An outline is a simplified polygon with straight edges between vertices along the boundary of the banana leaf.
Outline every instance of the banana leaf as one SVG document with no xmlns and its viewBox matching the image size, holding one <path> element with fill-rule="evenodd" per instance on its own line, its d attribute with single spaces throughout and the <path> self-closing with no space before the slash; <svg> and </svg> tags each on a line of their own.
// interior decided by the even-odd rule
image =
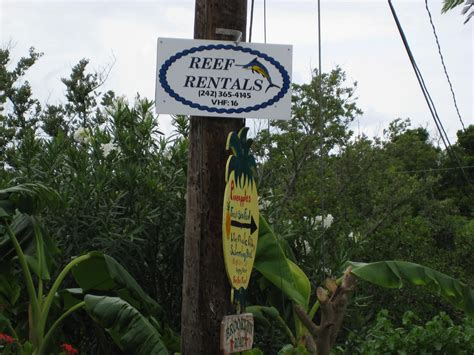
<svg viewBox="0 0 474 355">
<path fill-rule="evenodd" d="M 65 310 L 67 310 L 81 302 L 84 298 L 84 294 L 82 288 L 69 288 L 67 289 L 63 289 L 58 292 L 55 299 L 55 302 L 57 306 Z"/>
<path fill-rule="evenodd" d="M 77 283 L 85 294 L 96 291 L 113 291 L 114 294 L 119 296 L 147 315 L 156 315 L 161 313 L 161 308 L 140 286 L 124 267 L 123 267 L 113 258 L 98 252 L 89 252 L 90 258 L 76 265 L 72 270 L 73 275 Z"/>
<path fill-rule="evenodd" d="M 34 214 L 47 206 L 59 204 L 60 200 L 60 196 L 56 191 L 44 185 L 37 183 L 26 183 L 23 184 L 4 189 L 0 189 L 0 199 L 3 212 L 13 215 L 13 210 L 18 209 L 21 213 Z"/>
<path fill-rule="evenodd" d="M 467 285 L 449 276 L 427 267 L 414 263 L 402 261 L 381 261 L 372 263 L 364 263 L 350 262 L 347 264 L 352 265 L 352 273 L 359 278 L 376 285 L 387 288 L 402 288 L 404 281 L 416 285 L 426 286 L 434 290 L 449 302 L 458 308 L 465 311 L 467 315 L 474 316 L 474 290 L 469 288 Z"/>
<path fill-rule="evenodd" d="M 16 213 L 10 222 L 10 227 L 15 235 L 23 251 L 30 270 L 43 280 L 49 280 L 54 264 L 55 257 L 61 253 L 53 240 L 40 225 L 35 218 L 21 213 Z M 17 255 L 9 236 L 5 230 L 3 236 L 0 234 L 0 260 L 5 261 L 11 260 Z"/>
<path fill-rule="evenodd" d="M 279 311 L 274 307 L 258 306 L 250 306 L 246 307 L 245 312 L 252 313 L 255 319 L 263 323 L 267 326 L 271 326 L 270 322 L 268 321 L 267 316 L 274 319 L 274 320 L 278 320 L 278 317 L 280 317 Z"/>
<path fill-rule="evenodd" d="M 19 277 L 14 273 L 13 266 L 9 263 L 0 263 L 0 305 L 8 306 L 9 307 L 13 307 L 19 299 L 21 290 Z"/>
<path fill-rule="evenodd" d="M 114 341 L 124 353 L 128 354 L 147 355 L 154 355 L 169 354 L 164 344 L 158 331 L 140 312 L 125 301 L 117 297 L 86 295 L 84 299 L 85 301 L 85 309 L 90 316 L 103 327 L 111 336 Z"/>
<path fill-rule="evenodd" d="M 12 326 L 8 318 L 2 314 L 0 312 L 0 333 L 4 332 L 5 328 L 6 329 L 12 328 Z"/>
<path fill-rule="evenodd" d="M 16 213 L 13 217 L 10 223 L 10 227 L 17 238 L 23 250 L 27 249 L 35 242 L 34 235 L 32 220 L 30 216 L 20 213 Z M 1 232 L 4 235 L 0 235 L 0 260 L 5 261 L 10 260 L 16 256 L 16 252 L 5 229 L 0 225 Z"/>
<path fill-rule="evenodd" d="M 260 215 L 259 233 L 259 237 L 257 245 L 256 257 L 254 263 L 254 268 L 264 276 L 268 280 L 281 290 L 287 297 L 307 310 L 309 302 L 311 287 L 309 280 L 303 271 L 297 265 L 287 258 L 275 235 L 264 218 Z"/>
</svg>

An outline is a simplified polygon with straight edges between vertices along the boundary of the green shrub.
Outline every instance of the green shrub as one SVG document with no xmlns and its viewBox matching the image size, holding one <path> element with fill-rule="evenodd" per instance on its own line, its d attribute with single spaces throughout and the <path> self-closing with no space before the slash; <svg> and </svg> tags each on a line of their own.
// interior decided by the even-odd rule
<svg viewBox="0 0 474 355">
<path fill-rule="evenodd" d="M 341 353 L 383 354 L 474 354 L 474 319 L 466 319 L 460 324 L 455 324 L 451 318 L 445 313 L 441 312 L 423 325 L 413 312 L 408 311 L 403 315 L 402 324 L 399 325 L 392 321 L 387 310 L 382 310 L 378 314 L 374 324 L 369 327 L 350 334 L 344 350 L 340 346 L 337 351 Z"/>
</svg>

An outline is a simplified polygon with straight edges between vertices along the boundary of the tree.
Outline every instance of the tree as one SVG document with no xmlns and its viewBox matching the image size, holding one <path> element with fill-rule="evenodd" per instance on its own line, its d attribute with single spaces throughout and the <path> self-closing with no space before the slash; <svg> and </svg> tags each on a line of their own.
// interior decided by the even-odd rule
<svg viewBox="0 0 474 355">
<path fill-rule="evenodd" d="M 10 53 L 8 49 L 0 49 L 0 156 L 0 168 L 4 168 L 23 138 L 28 139 L 36 132 L 38 119 L 37 114 L 41 109 L 39 102 L 32 97 L 31 87 L 28 81 L 20 82 L 26 71 L 43 55 L 34 50 L 34 48 L 30 48 L 28 56 L 21 58 L 13 69 L 9 69 Z M 11 109 L 6 111 L 7 104 Z"/>
<path fill-rule="evenodd" d="M 463 4 L 465 5 L 462 11 L 462 14 L 465 15 L 474 5 L 474 1 L 472 0 L 444 0 L 442 10 L 443 14 L 444 13 L 457 7 Z M 474 15 L 474 8 L 467 16 L 465 21 L 464 24 L 466 24 Z"/>
<path fill-rule="evenodd" d="M 464 130 L 457 131 L 457 142 L 452 147 L 452 152 L 457 157 L 458 162 L 446 155 L 442 161 L 442 165 L 445 170 L 443 175 L 439 193 L 440 195 L 453 198 L 459 208 L 461 215 L 468 217 L 472 217 L 474 212 L 472 201 L 474 197 L 474 169 L 471 167 L 474 166 L 474 125 L 470 125 Z"/>
<path fill-rule="evenodd" d="M 100 74 L 91 74 L 86 60 L 73 67 L 71 76 L 63 80 L 66 86 L 66 103 L 24 113 L 28 125 L 13 141 L 5 140 L 6 157 L 1 156 L 3 167 L 0 171 L 0 186 L 5 187 L 20 183 L 31 182 L 41 183 L 58 191 L 62 202 L 59 206 L 50 206 L 43 213 L 44 224 L 53 234 L 64 254 L 59 259 L 59 265 L 65 265 L 71 256 L 79 255 L 86 250 L 99 250 L 107 253 L 121 262 L 154 299 L 166 305 L 163 315 L 165 322 L 178 330 L 181 295 L 171 291 L 181 288 L 185 200 L 188 123 L 185 117 L 177 117 L 175 121 L 178 132 L 168 137 L 161 135 L 151 101 L 138 97 L 131 105 L 124 98 L 116 98 L 112 92 L 102 93 L 100 89 Z M 70 335 L 82 340 L 81 349 L 106 353 L 115 350 L 107 347 L 104 332 L 89 325 L 84 321 L 84 326 L 68 328 Z M 2 127 L 17 134 L 21 128 L 17 124 L 17 113 L 6 97 L 2 113 Z M 31 91 L 27 101 L 35 100 Z M 6 64 L 2 72 L 8 72 Z"/>
</svg>

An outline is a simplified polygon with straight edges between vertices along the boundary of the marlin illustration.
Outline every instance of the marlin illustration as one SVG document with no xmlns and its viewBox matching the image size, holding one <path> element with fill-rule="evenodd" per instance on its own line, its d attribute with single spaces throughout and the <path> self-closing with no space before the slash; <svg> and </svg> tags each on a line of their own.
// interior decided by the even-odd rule
<svg viewBox="0 0 474 355">
<path fill-rule="evenodd" d="M 260 74 L 268 81 L 269 85 L 265 91 L 265 93 L 272 87 L 281 88 L 281 87 L 274 84 L 273 84 L 270 76 L 268 71 L 264 65 L 255 58 L 247 64 L 243 65 L 236 65 L 243 67 L 243 69 L 251 70 L 253 74 L 254 73 L 256 72 Z"/>
</svg>

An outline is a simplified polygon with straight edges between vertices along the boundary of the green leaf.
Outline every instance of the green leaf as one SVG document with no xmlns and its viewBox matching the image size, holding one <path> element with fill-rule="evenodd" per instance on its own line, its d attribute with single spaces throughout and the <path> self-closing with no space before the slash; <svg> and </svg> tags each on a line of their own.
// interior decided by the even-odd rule
<svg viewBox="0 0 474 355">
<path fill-rule="evenodd" d="M 160 334 L 140 312 L 122 299 L 115 297 L 85 295 L 85 309 L 92 318 L 102 326 L 103 326 L 123 352 L 130 354 L 141 354 L 145 355 L 162 354 L 169 354 L 161 339 Z"/>
<path fill-rule="evenodd" d="M 84 297 L 84 293 L 82 289 L 80 288 L 70 288 L 66 289 L 63 289 L 58 292 L 58 296 L 59 296 L 62 302 L 62 307 L 66 310 L 74 306 L 82 301 Z"/>
<path fill-rule="evenodd" d="M 463 0 L 444 0 L 443 2 L 442 13 L 444 13 L 460 5 L 465 1 Z"/>
<path fill-rule="evenodd" d="M 13 203 L 14 207 L 23 213 L 33 214 L 46 207 L 52 205 L 56 205 L 60 200 L 59 194 L 54 190 L 42 184 L 36 183 L 27 183 L 0 190 L 0 200 L 8 200 Z"/>
<path fill-rule="evenodd" d="M 1 196 L 0 198 L 0 217 L 9 217 L 13 215 L 14 215 L 14 206 L 12 202 L 7 200 L 1 199 Z"/>
<path fill-rule="evenodd" d="M 31 217 L 24 214 L 16 213 L 11 221 L 10 226 L 13 232 L 17 238 L 23 250 L 29 248 L 34 241 L 33 234 L 33 229 Z M 16 256 L 16 252 L 13 246 L 7 233 L 5 233 L 0 239 L 0 260 L 5 261 L 10 260 Z"/>
<path fill-rule="evenodd" d="M 44 280 L 49 280 L 50 272 L 54 264 L 54 259 L 60 252 L 52 238 L 46 233 L 36 221 L 34 217 L 31 217 L 25 214 L 16 213 L 11 221 L 10 227 L 18 240 L 27 260 L 29 266 L 36 275 L 40 276 Z M 16 252 L 7 233 L 0 237 L 0 260 L 5 261 L 11 260 L 16 256 Z M 39 267 L 38 256 L 38 249 L 40 249 L 42 256 L 42 268 Z"/>
<path fill-rule="evenodd" d="M 0 304 L 14 306 L 19 298 L 21 289 L 18 276 L 14 275 L 12 266 L 7 263 L 0 263 Z"/>
<path fill-rule="evenodd" d="M 8 318 L 2 314 L 0 312 L 0 333 L 4 331 L 5 328 L 11 328 L 11 324 Z"/>
<path fill-rule="evenodd" d="M 24 355 L 29 355 L 33 354 L 34 348 L 32 343 L 28 341 L 27 341 L 23 344 L 22 348 L 23 352 Z"/>
<path fill-rule="evenodd" d="M 295 347 L 291 344 L 286 344 L 286 345 L 282 347 L 278 353 L 278 355 L 310 355 L 310 354 L 306 349 L 304 346 L 301 346 Z"/>
<path fill-rule="evenodd" d="M 9 217 L 10 217 L 11 214 L 9 213 L 0 205 L 0 218 Z"/>
<path fill-rule="evenodd" d="M 268 326 L 270 326 L 270 322 L 268 321 L 266 316 L 268 316 L 274 319 L 278 319 L 280 315 L 278 310 L 274 307 L 258 306 L 248 306 L 250 307 L 246 307 L 245 311 L 249 313 L 252 313 L 255 319 L 263 323 Z"/>
<path fill-rule="evenodd" d="M 263 351 L 262 351 L 258 348 L 254 348 L 250 350 L 247 350 L 241 353 L 243 355 L 264 355 Z"/>
<path fill-rule="evenodd" d="M 43 230 L 35 217 L 31 217 L 30 220 L 32 229 L 33 229 L 34 240 L 29 241 L 25 240 L 24 247 L 25 258 L 30 268 L 37 276 L 46 281 L 50 280 L 50 271 L 54 263 L 54 259 L 56 255 L 60 254 L 60 252 L 53 240 Z"/>
<path fill-rule="evenodd" d="M 256 256 L 254 264 L 254 268 L 258 271 L 268 280 L 281 290 L 292 300 L 307 310 L 309 303 L 309 299 L 311 290 L 311 286 L 308 278 L 305 274 L 299 267 L 286 257 L 284 252 L 279 243 L 274 233 L 268 225 L 264 218 L 260 215 L 259 236 L 257 247 Z"/>
<path fill-rule="evenodd" d="M 83 289 L 84 293 L 92 291 L 114 291 L 122 298 L 137 307 L 142 311 L 145 311 L 147 315 L 151 314 L 155 314 L 161 310 L 159 305 L 149 296 L 145 292 L 131 275 L 113 258 L 98 252 L 92 252 L 88 254 L 92 257 L 84 261 L 75 266 L 72 270 L 73 275 L 78 285 Z"/>
<path fill-rule="evenodd" d="M 403 282 L 406 281 L 414 285 L 427 286 L 436 290 L 438 294 L 455 306 L 463 310 L 470 316 L 474 316 L 474 291 L 465 284 L 447 275 L 427 267 L 414 263 L 402 261 L 382 261 L 371 263 L 363 263 L 349 262 L 353 267 L 352 274 L 364 280 L 382 287 L 389 288 L 399 288 L 403 287 Z"/>
<path fill-rule="evenodd" d="M 38 276 L 40 276 L 40 267 L 37 258 L 31 255 L 25 255 L 25 258 L 28 265 L 31 270 Z M 42 277 L 43 281 L 44 280 L 46 279 Z"/>
</svg>

